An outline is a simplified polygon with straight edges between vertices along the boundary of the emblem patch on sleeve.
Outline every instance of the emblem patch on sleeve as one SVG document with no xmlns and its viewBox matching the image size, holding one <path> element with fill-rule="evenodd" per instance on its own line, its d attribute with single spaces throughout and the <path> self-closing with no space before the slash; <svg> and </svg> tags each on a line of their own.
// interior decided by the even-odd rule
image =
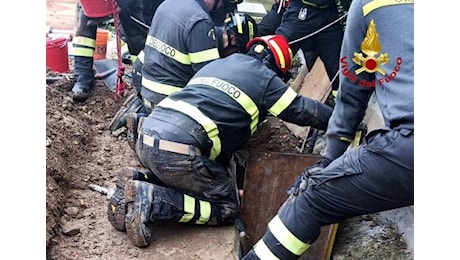
<svg viewBox="0 0 460 260">
<path fill-rule="evenodd" d="M 301 20 L 305 20 L 307 16 L 307 8 L 301 8 L 298 15 L 298 19 Z"/>
<path fill-rule="evenodd" d="M 374 20 L 372 19 L 369 24 L 366 33 L 366 35 L 361 43 L 361 52 L 354 52 L 354 56 L 351 59 L 355 65 L 349 64 L 347 55 L 340 58 L 341 70 L 342 75 L 351 82 L 356 83 L 360 86 L 364 87 L 373 88 L 377 85 L 382 86 L 389 83 L 394 79 L 395 79 L 403 64 L 403 57 L 397 57 L 393 59 L 394 65 L 393 69 L 390 73 L 386 71 L 381 67 L 389 62 L 389 64 L 385 66 L 391 65 L 388 53 L 381 53 L 381 45 L 379 39 L 379 35 Z M 375 80 L 369 80 L 359 76 L 357 76 L 363 72 L 376 75 L 379 74 L 384 77 L 379 77 Z M 356 64 L 359 67 L 356 69 Z"/>
<path fill-rule="evenodd" d="M 357 75 L 364 71 L 371 73 L 378 72 L 383 75 L 385 75 L 385 71 L 379 67 L 385 64 L 389 61 L 388 53 L 380 54 L 381 48 L 379 39 L 374 20 L 372 19 L 368 27 L 366 35 L 364 39 L 361 44 L 361 50 L 366 56 L 366 57 L 361 53 L 354 53 L 354 58 L 351 60 L 362 67 L 358 69 L 355 72 Z"/>
</svg>

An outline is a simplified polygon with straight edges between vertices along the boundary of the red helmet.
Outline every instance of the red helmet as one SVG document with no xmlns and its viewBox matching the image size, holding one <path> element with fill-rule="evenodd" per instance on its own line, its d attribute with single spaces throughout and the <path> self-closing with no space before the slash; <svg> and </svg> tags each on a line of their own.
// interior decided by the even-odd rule
<svg viewBox="0 0 460 260">
<path fill-rule="evenodd" d="M 269 36 L 256 37 L 249 41 L 246 46 L 248 51 L 254 44 L 260 43 L 268 47 L 267 49 L 270 51 L 273 57 L 276 64 L 277 69 L 284 74 L 288 73 L 291 68 L 292 62 L 292 52 L 286 39 L 286 38 L 281 35 L 267 35 Z"/>
</svg>

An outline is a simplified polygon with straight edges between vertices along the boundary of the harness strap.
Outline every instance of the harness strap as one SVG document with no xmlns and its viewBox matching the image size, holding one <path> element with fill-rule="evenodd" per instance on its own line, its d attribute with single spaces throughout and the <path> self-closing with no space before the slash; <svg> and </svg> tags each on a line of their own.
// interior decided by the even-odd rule
<svg viewBox="0 0 460 260">
<path fill-rule="evenodd" d="M 201 156 L 201 152 L 198 148 L 191 145 L 165 140 L 158 140 L 151 136 L 140 133 L 139 138 L 143 135 L 143 144 L 147 145 L 151 147 L 155 147 L 156 142 L 158 142 L 158 149 L 162 150 L 176 153 L 181 154 L 195 156 Z"/>
</svg>

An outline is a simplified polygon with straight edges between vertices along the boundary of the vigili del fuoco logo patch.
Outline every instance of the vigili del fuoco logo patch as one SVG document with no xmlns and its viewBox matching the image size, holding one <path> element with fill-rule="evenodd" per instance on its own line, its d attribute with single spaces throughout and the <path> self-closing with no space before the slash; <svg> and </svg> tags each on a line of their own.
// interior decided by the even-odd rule
<svg viewBox="0 0 460 260">
<path fill-rule="evenodd" d="M 379 72 L 380 74 L 385 75 L 385 71 L 379 67 L 383 65 L 389 61 L 387 53 L 380 53 L 381 47 L 376 28 L 374 21 L 375 20 L 371 20 L 365 37 L 361 44 L 361 48 L 362 52 L 366 55 L 366 57 L 361 53 L 354 53 L 353 63 L 354 62 L 362 67 L 354 71 L 356 74 L 360 74 L 361 72 L 365 71 L 369 73 Z"/>
<path fill-rule="evenodd" d="M 357 74 L 358 75 L 363 72 L 372 73 L 378 73 L 386 77 L 379 79 L 377 83 L 381 86 L 386 82 L 389 82 L 396 77 L 402 63 L 402 58 L 398 57 L 396 60 L 396 64 L 394 70 L 388 76 L 385 70 L 382 69 L 381 66 L 387 64 L 390 60 L 387 53 L 381 53 L 381 47 L 378 34 L 374 20 L 372 19 L 369 24 L 366 35 L 361 44 L 361 52 L 355 52 L 352 61 L 361 67 L 353 71 L 349 71 L 349 66 L 347 60 L 347 56 L 340 58 L 342 73 L 344 76 L 354 83 L 358 81 L 359 85 L 365 87 L 375 87 L 375 81 L 362 80 L 358 80 Z"/>
</svg>

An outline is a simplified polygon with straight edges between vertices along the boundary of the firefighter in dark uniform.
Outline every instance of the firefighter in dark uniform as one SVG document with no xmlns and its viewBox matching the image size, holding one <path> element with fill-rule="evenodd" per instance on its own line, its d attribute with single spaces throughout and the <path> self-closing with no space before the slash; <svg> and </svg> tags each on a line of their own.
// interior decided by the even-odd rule
<svg viewBox="0 0 460 260">
<path fill-rule="evenodd" d="M 154 105 L 171 93 L 181 89 L 185 86 L 194 73 L 204 65 L 213 60 L 238 51 L 246 51 L 245 45 L 257 34 L 256 22 L 248 15 L 244 14 L 234 13 L 225 19 L 223 26 L 215 27 L 210 19 L 207 11 L 202 8 L 207 8 L 201 0 L 189 0 L 178 3 L 172 0 L 161 4 L 154 16 L 144 52 L 146 54 L 141 91 L 130 96 L 122 107 L 117 113 L 110 124 L 110 129 L 114 131 L 124 125 L 128 125 L 128 143 L 134 149 L 139 120 L 150 113 Z M 122 189 L 110 196 L 108 212 L 108 218 L 111 224 L 119 231 L 125 231 L 124 223 L 123 196 Z M 123 168 L 117 175 L 135 179 L 140 178 L 136 171 L 133 177 L 132 171 L 125 172 Z M 117 181 L 117 186 L 124 186 L 123 182 Z M 170 10 L 174 10 L 179 13 L 176 15 Z M 182 17 L 178 22 L 175 17 Z M 205 1 L 209 4 L 213 1 Z"/>
<path fill-rule="evenodd" d="M 236 8 L 237 1 L 228 2 L 230 1 L 224 1 L 224 6 L 215 10 L 211 11 L 210 14 L 211 18 L 216 26 L 221 26 L 224 24 L 224 20 L 229 12 L 230 13 L 235 12 Z M 133 65 L 133 74 L 132 72 L 133 77 L 132 81 L 135 88 L 138 93 L 140 93 L 142 85 L 141 83 L 142 79 L 142 67 L 144 63 L 144 53 L 142 49 Z M 153 16 L 145 17 L 149 22 L 150 26 Z M 122 127 L 120 125 L 114 126 L 113 124 L 112 128 L 112 132 L 116 128 Z M 144 6 L 148 6 L 148 3 L 144 3 Z M 155 10 L 159 6 L 155 5 Z M 147 13 L 148 16 L 151 13 Z M 159 1 L 163 2 L 164 0 Z M 143 0 L 148 1 L 150 0 Z M 125 102 L 128 103 L 129 101 Z M 152 3 L 155 4 L 155 2 Z"/>
<path fill-rule="evenodd" d="M 274 0 L 274 3 L 273 3 L 271 8 L 258 24 L 258 26 L 259 36 L 272 35 L 276 33 L 276 30 L 281 23 L 282 19 L 282 17 L 289 4 L 289 0 Z"/>
<path fill-rule="evenodd" d="M 321 226 L 340 222 L 348 218 L 413 205 L 414 201 L 414 10 L 413 1 L 353 0 L 349 11 L 341 55 L 341 63 L 340 86 L 334 110 L 329 122 L 327 133 L 327 145 L 320 161 L 317 165 L 307 168 L 290 189 L 290 195 L 278 211 L 277 215 L 269 222 L 267 231 L 243 259 L 247 260 L 264 259 L 298 259 L 319 236 Z M 384 126 L 369 133 L 366 137 L 364 143 L 356 147 L 348 148 L 364 116 L 370 97 L 374 92 L 384 119 Z"/>
<path fill-rule="evenodd" d="M 339 17 L 339 12 L 335 0 L 290 0 L 289 5 L 284 13 L 280 26 L 276 29 L 276 34 L 281 34 L 287 38 L 294 53 L 301 49 L 304 54 L 307 68 L 311 70 L 317 57 L 321 58 L 324 64 L 328 76 L 332 83 L 333 96 L 335 96 L 338 88 L 338 79 L 333 80 L 339 69 L 339 58 L 343 35 L 343 28 L 340 22 L 335 22 Z M 332 23 L 333 24 L 318 33 L 317 31 L 327 26 Z M 307 35 L 312 35 L 307 38 L 302 39 Z M 296 40 L 304 39 L 299 41 Z"/>
<path fill-rule="evenodd" d="M 251 136 L 269 113 L 286 121 L 304 126 L 308 125 L 320 129 L 326 129 L 328 120 L 332 112 L 330 107 L 298 94 L 281 80 L 288 80 L 291 66 L 292 53 L 285 38 L 279 35 L 255 38 L 248 44 L 248 54 L 236 53 L 214 61 L 201 68 L 181 91 L 174 92 L 160 102 L 140 124 L 140 130 L 136 145 L 136 151 L 141 163 L 148 171 L 148 176 L 155 176 L 156 180 L 136 180 L 128 179 L 124 186 L 116 189 L 124 190 L 125 202 L 125 226 L 129 238 L 135 246 L 144 247 L 149 245 L 151 238 L 150 224 L 156 221 L 167 221 L 209 225 L 231 225 L 240 214 L 240 210 L 234 176 L 228 169 L 233 153 L 247 144 Z"/>
<path fill-rule="evenodd" d="M 139 90 L 128 98 L 109 124 L 110 131 L 115 131 L 124 125 L 128 126 L 128 135 L 131 137 L 137 135 L 132 132 L 140 117 L 147 115 L 158 102 L 168 95 L 180 89 L 185 86 L 194 73 L 207 63 L 213 60 L 237 51 L 245 51 L 244 45 L 258 33 L 255 21 L 247 14 L 234 13 L 229 18 L 225 19 L 223 27 L 215 27 L 209 13 L 216 5 L 207 4 L 201 0 L 184 0 L 179 3 L 173 0 L 162 4 L 153 19 L 151 28 L 147 37 L 143 60 L 141 86 Z M 224 39 L 223 34 L 228 34 L 228 41 Z M 225 42 L 229 42 L 229 46 L 223 46 Z M 131 118 L 127 119 L 130 113 Z"/>
<path fill-rule="evenodd" d="M 84 102 L 88 97 L 94 85 L 93 57 L 96 44 L 95 40 L 98 26 L 103 22 L 111 18 L 112 14 L 101 17 L 89 16 L 85 15 L 85 7 L 82 6 L 79 15 L 79 24 L 73 42 L 72 54 L 74 55 L 74 64 L 75 82 L 72 91 L 72 97 L 75 101 Z M 149 24 L 144 19 L 147 13 L 153 14 L 157 6 L 164 0 L 149 0 L 149 5 L 144 8 L 144 4 L 147 0 L 138 0 L 122 1 L 118 0 L 118 4 L 120 9 L 119 15 L 124 38 L 127 44 L 126 45 L 132 58 L 135 59 L 137 54 L 144 48 L 145 40 L 148 30 L 143 24 Z M 87 9 L 94 6 L 86 6 Z M 98 13 L 96 12 L 88 12 L 91 13 Z"/>
</svg>

